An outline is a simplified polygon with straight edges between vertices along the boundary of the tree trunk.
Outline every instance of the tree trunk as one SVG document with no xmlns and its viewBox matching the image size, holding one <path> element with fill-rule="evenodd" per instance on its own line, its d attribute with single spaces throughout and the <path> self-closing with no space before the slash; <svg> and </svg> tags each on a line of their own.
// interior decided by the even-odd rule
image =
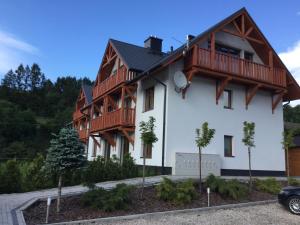
<svg viewBox="0 0 300 225">
<path fill-rule="evenodd" d="M 62 182 L 62 175 L 59 175 L 58 190 L 57 206 L 57 213 L 61 212 L 60 211 L 60 204 L 61 196 Z"/>
<path fill-rule="evenodd" d="M 142 187 L 141 198 L 143 198 L 143 195 L 145 183 L 145 175 L 146 161 L 145 151 L 144 149 L 143 156 L 143 173 L 142 177 L 143 175 L 142 183 Z"/>
<path fill-rule="evenodd" d="M 202 190 L 202 171 L 201 167 L 202 163 L 202 157 L 201 148 L 199 148 L 199 191 L 201 196 Z"/>
<path fill-rule="evenodd" d="M 250 193 L 252 190 L 252 182 L 251 167 L 251 151 L 249 146 L 248 148 L 248 152 L 249 166 L 249 187 Z"/>
</svg>

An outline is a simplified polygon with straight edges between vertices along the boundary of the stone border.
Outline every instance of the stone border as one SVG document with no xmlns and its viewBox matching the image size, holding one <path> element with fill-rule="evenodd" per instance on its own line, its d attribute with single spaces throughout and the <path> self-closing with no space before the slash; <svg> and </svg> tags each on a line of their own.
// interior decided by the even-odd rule
<svg viewBox="0 0 300 225">
<path fill-rule="evenodd" d="M 153 217 L 158 216 L 177 214 L 187 213 L 198 212 L 203 212 L 215 210 L 226 209 L 238 208 L 251 206 L 268 204 L 275 203 L 277 202 L 277 198 L 276 200 L 271 200 L 259 201 L 242 203 L 234 204 L 229 204 L 216 206 L 208 207 L 197 208 L 185 209 L 168 211 L 156 212 L 149 213 L 137 214 L 122 216 L 111 217 L 101 218 L 82 220 L 55 223 L 47 224 L 50 225 L 71 225 L 93 224 L 96 222 L 114 222 L 128 220 L 149 218 Z M 46 225 L 44 224 L 39 224 L 42 225 Z"/>
</svg>

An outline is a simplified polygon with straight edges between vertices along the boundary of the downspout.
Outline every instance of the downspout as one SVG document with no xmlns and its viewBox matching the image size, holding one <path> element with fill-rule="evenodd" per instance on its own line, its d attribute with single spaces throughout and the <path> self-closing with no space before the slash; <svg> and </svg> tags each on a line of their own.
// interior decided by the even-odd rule
<svg viewBox="0 0 300 225">
<path fill-rule="evenodd" d="M 161 174 L 164 175 L 165 173 L 165 167 L 164 163 L 165 159 L 165 136 L 166 118 L 166 101 L 167 85 L 160 80 L 156 78 L 153 76 L 148 76 L 157 82 L 158 83 L 162 85 L 164 89 L 164 93 L 163 108 L 163 127 L 162 144 L 162 157 Z"/>
</svg>

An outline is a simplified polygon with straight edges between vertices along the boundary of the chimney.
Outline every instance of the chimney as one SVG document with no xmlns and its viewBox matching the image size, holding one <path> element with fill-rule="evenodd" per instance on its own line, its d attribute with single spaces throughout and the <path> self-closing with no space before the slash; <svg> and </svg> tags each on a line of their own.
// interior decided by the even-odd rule
<svg viewBox="0 0 300 225">
<path fill-rule="evenodd" d="M 162 50 L 162 42 L 163 40 L 159 38 L 153 36 L 149 36 L 144 42 L 144 47 L 147 48 L 148 48 L 152 50 L 157 52 L 161 52 Z"/>
</svg>

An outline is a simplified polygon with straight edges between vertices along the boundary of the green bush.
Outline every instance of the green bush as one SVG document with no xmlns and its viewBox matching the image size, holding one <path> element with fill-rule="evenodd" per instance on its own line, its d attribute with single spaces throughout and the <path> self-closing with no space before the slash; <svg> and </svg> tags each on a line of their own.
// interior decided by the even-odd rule
<svg viewBox="0 0 300 225">
<path fill-rule="evenodd" d="M 300 186 L 300 181 L 294 178 L 290 177 L 288 179 L 288 184 L 292 186 Z"/>
<path fill-rule="evenodd" d="M 21 161 L 11 160 L 0 164 L 0 194 L 2 193 L 23 192 L 41 189 L 57 187 L 57 182 L 58 178 L 57 174 L 50 173 L 44 169 L 45 157 L 39 154 L 31 161 Z M 94 183 L 111 180 L 115 180 L 136 177 L 138 176 L 138 168 L 130 154 L 125 154 L 122 165 L 121 165 L 119 161 L 115 156 L 106 161 L 103 157 L 98 157 L 96 160 L 89 162 L 86 168 L 69 171 L 64 174 L 63 186 L 69 186 L 76 185 L 83 183 L 88 186 L 92 187 Z"/>
<path fill-rule="evenodd" d="M 176 195 L 175 202 L 178 204 L 185 204 L 191 202 L 196 196 L 196 192 L 193 181 L 190 179 L 191 180 L 186 180 L 188 181 L 178 183 L 176 189 Z"/>
<path fill-rule="evenodd" d="M 81 197 L 81 201 L 83 205 L 95 208 L 104 210 L 105 211 L 113 211 L 122 209 L 126 209 L 131 202 L 130 199 L 130 193 L 132 192 L 133 188 L 132 186 L 129 186 L 125 184 L 118 184 L 114 189 L 110 190 L 106 190 L 102 188 L 99 188 L 91 190 L 86 193 Z"/>
<path fill-rule="evenodd" d="M 0 193 L 14 193 L 21 192 L 22 190 L 21 184 L 22 180 L 21 173 L 16 160 L 8 160 L 6 163 L 1 166 L 0 177 L 1 182 L 0 183 Z"/>
<path fill-rule="evenodd" d="M 196 196 L 196 191 L 192 180 L 188 180 L 184 182 L 177 183 L 177 184 L 172 181 L 169 179 L 164 177 L 162 182 L 157 186 L 156 187 L 157 197 L 162 200 L 175 202 L 177 204 L 183 204 L 191 202 Z"/>
<path fill-rule="evenodd" d="M 157 197 L 162 200 L 167 201 L 173 201 L 175 199 L 176 195 L 176 186 L 174 182 L 169 179 L 165 177 L 163 177 L 163 181 L 157 186 L 156 187 Z"/>
<path fill-rule="evenodd" d="M 265 192 L 272 194 L 278 194 L 280 192 L 281 188 L 281 186 L 279 182 L 274 178 L 268 178 L 264 180 L 256 179 L 255 182 L 256 189 L 260 191 Z"/>
<path fill-rule="evenodd" d="M 124 163 L 120 164 L 120 161 L 115 155 L 111 158 L 107 160 L 106 161 L 104 157 L 98 156 L 95 161 L 89 162 L 89 163 L 87 167 L 83 173 L 82 180 L 83 183 L 88 186 L 92 185 L 94 183 L 111 180 L 125 179 L 128 178 L 137 177 L 138 175 L 138 170 L 133 159 L 130 155 L 131 154 L 126 154 L 124 157 L 123 162 Z"/>
<path fill-rule="evenodd" d="M 210 187 L 211 190 L 218 193 L 222 195 L 222 196 L 229 197 L 236 200 L 241 199 L 246 197 L 248 193 L 248 189 L 246 185 L 241 183 L 237 180 L 225 180 L 219 177 L 217 177 L 211 174 L 207 177 L 206 182 L 207 187 Z"/>
</svg>

